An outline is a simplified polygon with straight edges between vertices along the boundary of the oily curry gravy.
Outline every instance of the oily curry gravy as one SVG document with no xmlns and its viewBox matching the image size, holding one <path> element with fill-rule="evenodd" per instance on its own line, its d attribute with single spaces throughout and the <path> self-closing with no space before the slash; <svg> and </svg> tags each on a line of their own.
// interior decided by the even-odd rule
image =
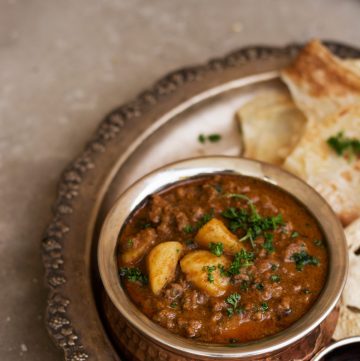
<svg viewBox="0 0 360 361">
<path fill-rule="evenodd" d="M 119 270 L 122 281 L 130 298 L 144 314 L 158 324 L 176 334 L 206 342 L 217 343 L 240 343 L 259 339 L 277 333 L 292 324 L 307 312 L 321 292 L 327 276 L 328 256 L 324 236 L 317 222 L 307 209 L 289 194 L 266 182 L 249 177 L 225 174 L 217 174 L 187 180 L 151 196 L 130 216 L 119 237 Z"/>
</svg>

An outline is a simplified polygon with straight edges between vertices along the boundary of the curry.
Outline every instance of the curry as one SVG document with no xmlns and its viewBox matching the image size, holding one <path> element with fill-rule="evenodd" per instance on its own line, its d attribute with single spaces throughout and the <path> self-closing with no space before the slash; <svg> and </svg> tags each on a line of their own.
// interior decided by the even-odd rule
<svg viewBox="0 0 360 361">
<path fill-rule="evenodd" d="M 132 301 L 147 317 L 175 334 L 209 343 L 241 343 L 260 339 L 284 330 L 305 314 L 317 299 L 327 278 L 328 260 L 327 248 L 323 233 L 315 218 L 299 201 L 289 194 L 267 182 L 250 177 L 222 173 L 213 175 L 206 175 L 182 181 L 149 197 L 130 215 L 119 236 L 118 258 L 121 281 Z"/>
</svg>

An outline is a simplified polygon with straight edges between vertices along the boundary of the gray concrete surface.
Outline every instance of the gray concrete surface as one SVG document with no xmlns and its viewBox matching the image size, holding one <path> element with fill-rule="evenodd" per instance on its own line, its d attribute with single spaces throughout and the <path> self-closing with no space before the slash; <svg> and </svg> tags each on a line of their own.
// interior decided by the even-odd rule
<svg viewBox="0 0 360 361">
<path fill-rule="evenodd" d="M 54 347 L 43 326 L 43 316 L 47 292 L 43 283 L 43 271 L 40 256 L 40 238 L 49 217 L 59 175 L 64 166 L 78 153 L 104 114 L 113 107 L 131 98 L 163 74 L 182 66 L 201 62 L 247 44 L 284 44 L 316 37 L 338 40 L 360 46 L 360 1 L 351 0 L 131 0 L 0 0 L 0 286 L 0 361 L 27 360 L 63 360 L 62 354 Z"/>
</svg>

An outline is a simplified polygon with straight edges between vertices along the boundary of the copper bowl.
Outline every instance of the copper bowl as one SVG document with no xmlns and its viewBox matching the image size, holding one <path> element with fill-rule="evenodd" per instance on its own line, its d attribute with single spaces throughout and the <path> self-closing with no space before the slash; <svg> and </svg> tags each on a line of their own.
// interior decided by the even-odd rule
<svg viewBox="0 0 360 361">
<path fill-rule="evenodd" d="M 231 157 L 216 156 L 189 159 L 165 166 L 147 175 L 128 188 L 116 201 L 106 218 L 101 231 L 98 249 L 98 259 L 100 275 L 107 295 L 112 302 L 106 309 L 107 317 L 114 318 L 112 323 L 110 319 L 110 327 L 122 349 L 135 360 L 248 360 L 288 360 L 292 359 L 307 360 L 329 342 L 335 327 L 337 318 L 336 307 L 345 283 L 347 271 L 347 246 L 342 226 L 325 200 L 312 188 L 300 179 L 277 167 L 253 160 Z M 220 172 L 250 176 L 273 184 L 291 194 L 307 207 L 320 224 L 327 240 L 329 256 L 329 267 L 327 280 L 319 297 L 313 306 L 302 318 L 286 329 L 272 336 L 235 347 L 200 342 L 175 335 L 153 322 L 140 312 L 128 297 L 120 282 L 116 255 L 118 235 L 124 223 L 130 214 L 145 197 L 169 185 L 186 178 L 203 174 L 211 174 Z"/>
</svg>

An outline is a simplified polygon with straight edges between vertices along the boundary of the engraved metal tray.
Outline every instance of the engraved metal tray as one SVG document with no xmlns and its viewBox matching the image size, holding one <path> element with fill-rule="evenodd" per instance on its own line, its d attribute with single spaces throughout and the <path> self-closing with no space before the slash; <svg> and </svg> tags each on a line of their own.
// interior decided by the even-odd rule
<svg viewBox="0 0 360 361">
<path fill-rule="evenodd" d="M 59 183 L 58 194 L 53 211 L 53 218 L 46 231 L 42 243 L 43 260 L 46 271 L 46 279 L 49 289 L 48 304 L 46 312 L 46 326 L 55 344 L 64 351 L 65 359 L 69 361 L 102 360 L 100 361 L 125 360 L 114 347 L 104 325 L 100 306 L 102 289 L 98 274 L 96 256 L 98 233 L 105 215 L 117 196 L 136 179 L 156 168 L 172 161 L 199 155 L 241 155 L 242 150 L 240 133 L 234 118 L 236 109 L 256 94 L 265 90 L 284 86 L 279 79 L 279 69 L 287 65 L 299 51 L 302 45 L 292 45 L 284 47 L 253 46 L 238 50 L 222 58 L 214 59 L 203 65 L 182 69 L 167 75 L 150 88 L 142 93 L 133 101 L 114 110 L 107 115 L 81 153 L 64 171 Z M 343 58 L 360 58 L 360 50 L 334 42 L 324 42 L 334 53 Z M 219 133 L 223 136 L 220 142 L 202 144 L 197 141 L 197 136 L 201 134 Z"/>
</svg>

